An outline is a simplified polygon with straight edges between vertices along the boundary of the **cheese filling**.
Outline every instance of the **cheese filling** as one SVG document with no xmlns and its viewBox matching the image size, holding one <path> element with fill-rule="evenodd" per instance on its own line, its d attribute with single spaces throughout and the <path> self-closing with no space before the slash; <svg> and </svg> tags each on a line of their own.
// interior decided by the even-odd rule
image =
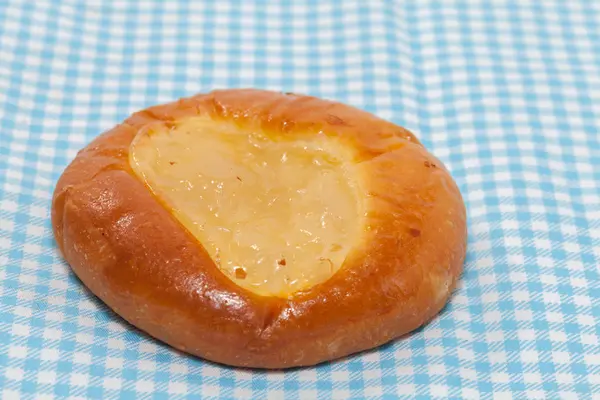
<svg viewBox="0 0 600 400">
<path fill-rule="evenodd" d="M 244 131 L 230 122 L 214 121 L 206 117 L 193 117 L 177 122 L 173 127 L 140 132 L 130 147 L 130 163 L 134 171 L 169 208 L 176 217 L 203 245 L 222 272 L 238 285 L 260 295 L 286 297 L 300 290 L 305 290 L 330 278 L 342 265 L 352 246 L 356 243 L 361 227 L 361 203 L 356 180 L 357 175 L 348 150 L 331 138 L 317 137 L 308 141 L 294 141 L 282 137 L 272 138 L 262 133 Z"/>
</svg>

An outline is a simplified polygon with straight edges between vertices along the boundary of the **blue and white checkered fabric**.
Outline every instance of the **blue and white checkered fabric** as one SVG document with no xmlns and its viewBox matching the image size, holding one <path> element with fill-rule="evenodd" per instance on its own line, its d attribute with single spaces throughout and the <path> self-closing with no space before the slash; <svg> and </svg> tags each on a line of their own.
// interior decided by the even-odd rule
<svg viewBox="0 0 600 400">
<path fill-rule="evenodd" d="M 401 396 L 476 398 L 600 398 L 600 171 L 600 60 L 600 2 L 590 0 L 450 1 L 317 0 L 281 1 L 220 0 L 216 1 L 0 0 L 0 390 L 6 398 L 301 398 L 395 398 Z M 468 207 L 470 240 L 465 273 L 451 302 L 439 318 L 409 337 L 370 353 L 317 367 L 286 372 L 264 372 L 224 368 L 176 352 L 130 327 L 85 290 L 57 254 L 50 227 L 49 208 L 54 182 L 80 147 L 139 108 L 223 87 L 256 87 L 312 94 L 353 104 L 414 130 L 428 148 L 449 166 L 463 193 Z"/>
</svg>

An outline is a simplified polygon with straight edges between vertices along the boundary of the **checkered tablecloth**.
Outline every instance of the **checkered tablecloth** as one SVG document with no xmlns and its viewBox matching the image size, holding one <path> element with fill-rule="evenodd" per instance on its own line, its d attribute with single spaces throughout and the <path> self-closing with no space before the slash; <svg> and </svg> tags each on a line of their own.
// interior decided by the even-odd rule
<svg viewBox="0 0 600 400">
<path fill-rule="evenodd" d="M 0 0 L 0 392 L 7 398 L 275 398 L 396 398 L 402 396 L 477 398 L 600 398 L 600 122 L 600 2 L 589 0 L 458 1 L 309 0 L 285 1 L 220 0 L 216 1 Z M 437 319 L 411 336 L 373 352 L 313 368 L 278 373 L 225 368 L 175 352 L 129 326 L 83 288 L 57 253 L 50 228 L 49 209 L 54 182 L 79 148 L 138 108 L 224 87 L 255 87 L 305 93 L 350 103 L 410 128 L 450 168 L 466 200 L 469 219 L 469 249 L 464 275 L 448 307 Z"/>
</svg>

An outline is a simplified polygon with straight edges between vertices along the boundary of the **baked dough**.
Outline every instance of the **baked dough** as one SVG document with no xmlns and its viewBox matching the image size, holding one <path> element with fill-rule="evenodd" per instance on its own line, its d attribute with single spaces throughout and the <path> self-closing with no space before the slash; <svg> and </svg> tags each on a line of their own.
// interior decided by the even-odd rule
<svg viewBox="0 0 600 400">
<path fill-rule="evenodd" d="M 82 149 L 60 177 L 53 196 L 52 219 L 55 237 L 62 254 L 85 285 L 119 315 L 142 330 L 176 348 L 213 361 L 235 366 L 277 368 L 311 365 L 379 346 L 419 327 L 435 316 L 446 303 L 463 268 L 467 238 L 465 209 L 459 190 L 442 163 L 430 154 L 408 130 L 346 105 L 307 96 L 249 89 L 217 90 L 138 112 Z"/>
</svg>

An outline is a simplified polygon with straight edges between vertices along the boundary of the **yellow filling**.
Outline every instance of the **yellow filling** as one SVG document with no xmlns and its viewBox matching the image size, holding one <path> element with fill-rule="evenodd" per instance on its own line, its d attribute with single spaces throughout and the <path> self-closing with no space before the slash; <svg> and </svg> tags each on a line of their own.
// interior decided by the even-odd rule
<svg viewBox="0 0 600 400">
<path fill-rule="evenodd" d="M 204 246 L 223 273 L 240 286 L 258 294 L 286 297 L 297 291 L 307 289 L 330 278 L 342 265 L 351 247 L 355 244 L 361 228 L 361 203 L 357 191 L 356 174 L 347 149 L 331 139 L 320 137 L 305 141 L 295 141 L 269 137 L 259 132 L 244 131 L 229 122 L 217 122 L 205 117 L 195 117 L 180 121 L 170 129 L 164 128 L 139 133 L 131 146 L 130 163 L 136 174 L 142 178 L 155 194 L 165 202 L 180 221 Z"/>
</svg>

